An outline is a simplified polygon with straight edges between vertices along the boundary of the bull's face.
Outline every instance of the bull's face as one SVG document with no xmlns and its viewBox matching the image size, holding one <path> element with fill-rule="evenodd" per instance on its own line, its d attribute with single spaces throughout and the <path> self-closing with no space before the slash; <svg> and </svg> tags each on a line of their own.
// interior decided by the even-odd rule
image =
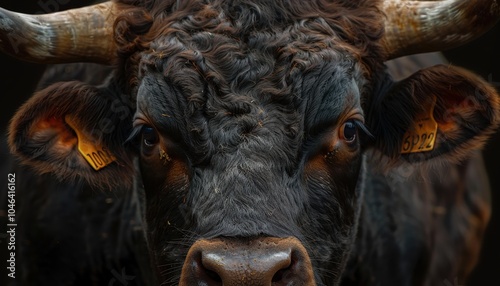
<svg viewBox="0 0 500 286">
<path fill-rule="evenodd" d="M 364 136 L 364 114 L 360 101 L 365 81 L 358 63 L 346 53 L 328 49 L 317 55 L 304 50 L 300 55 L 289 51 L 298 48 L 293 44 L 288 47 L 270 45 L 273 39 L 258 41 L 249 38 L 250 44 L 211 33 L 202 32 L 183 42 L 172 36 L 154 44 L 154 50 L 143 55 L 137 89 L 137 108 L 133 121 L 146 197 L 146 214 L 150 240 L 164 279 L 177 277 L 190 246 L 195 243 L 184 268 L 185 279 L 240 280 L 242 275 L 263 270 L 261 281 L 306 281 L 310 285 L 314 279 L 308 253 L 314 253 L 314 269 L 325 269 L 316 273 L 337 281 L 353 234 L 359 203 L 356 188 L 361 162 L 361 140 Z M 242 261 L 229 258 L 240 252 Z M 292 37 L 281 33 L 270 37 Z M 287 61 L 278 61 L 284 55 L 289 55 Z M 244 253 L 263 252 L 263 256 Z M 264 49 L 272 52 L 266 54 L 259 52 Z M 172 50 L 183 50 L 174 54 Z"/>
<path fill-rule="evenodd" d="M 155 9 L 146 13 L 142 9 L 130 8 L 120 16 L 115 32 L 120 58 L 118 69 L 105 85 L 97 87 L 75 82 L 56 84 L 37 94 L 18 112 L 12 122 L 9 139 L 13 151 L 26 163 L 43 172 L 53 171 L 63 179 L 79 176 L 105 189 L 136 183 L 137 191 L 145 195 L 145 223 L 154 267 L 162 284 L 201 285 L 334 285 L 338 283 L 355 236 L 365 180 L 365 157 L 376 155 L 391 163 L 401 160 L 419 162 L 445 154 L 444 158 L 461 159 L 472 149 L 479 148 L 498 123 L 499 100 L 494 89 L 482 80 L 461 69 L 439 66 L 424 70 L 396 84 L 386 76 L 382 64 L 388 57 L 415 52 L 416 40 L 436 41 L 435 37 L 420 34 L 396 35 L 409 41 L 388 45 L 396 34 L 391 28 L 382 39 L 383 18 L 377 6 L 364 4 L 306 5 L 299 11 L 272 4 L 216 3 L 212 5 L 163 7 L 173 13 L 167 17 Z M 438 125 L 423 138 L 413 128 L 415 121 L 431 115 Z M 107 60 L 108 55 L 99 50 L 92 53 L 91 59 Z M 383 8 L 413 12 L 389 2 Z M 125 6 L 106 4 L 114 13 Z M 57 54 L 50 50 L 42 59 Z M 495 16 L 500 12 L 487 8 Z M 391 18 L 385 23 L 400 22 Z"/>
</svg>

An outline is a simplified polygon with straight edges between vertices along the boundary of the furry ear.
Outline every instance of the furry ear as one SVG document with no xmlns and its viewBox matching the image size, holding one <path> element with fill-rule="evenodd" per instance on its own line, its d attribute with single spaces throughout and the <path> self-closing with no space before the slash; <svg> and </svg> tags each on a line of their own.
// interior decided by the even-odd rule
<svg viewBox="0 0 500 286">
<path fill-rule="evenodd" d="M 105 87 L 99 88 L 79 82 L 62 82 L 52 85 L 37 93 L 24 104 L 17 112 L 10 123 L 8 142 L 12 153 L 18 157 L 22 163 L 30 166 L 39 173 L 52 173 L 62 180 L 73 180 L 80 177 L 86 180 L 94 186 L 123 186 L 132 184 L 133 170 L 131 159 L 127 153 L 124 144 L 131 129 L 131 120 L 134 104 L 125 98 L 121 98 L 113 93 L 111 88 Z"/>
<path fill-rule="evenodd" d="M 482 148 L 487 139 L 499 125 L 500 117 L 500 99 L 495 89 L 482 79 L 472 73 L 460 68 L 442 65 L 439 65 L 421 70 L 408 78 L 393 85 L 389 92 L 374 100 L 369 113 L 369 125 L 375 136 L 375 147 L 383 153 L 393 159 L 402 158 L 411 162 L 418 162 L 441 156 L 447 160 L 456 162 L 462 160 L 473 150 Z"/>
</svg>

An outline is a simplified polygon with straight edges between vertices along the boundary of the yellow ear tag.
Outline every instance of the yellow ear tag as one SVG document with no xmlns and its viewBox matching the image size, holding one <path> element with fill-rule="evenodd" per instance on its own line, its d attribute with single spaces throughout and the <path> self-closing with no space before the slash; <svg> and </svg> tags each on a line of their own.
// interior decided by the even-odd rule
<svg viewBox="0 0 500 286">
<path fill-rule="evenodd" d="M 413 127 L 408 130 L 405 134 L 403 138 L 403 142 L 401 152 L 402 154 L 423 152 L 432 151 L 434 148 L 435 143 L 437 134 L 438 125 L 434 118 L 433 114 L 436 102 L 436 97 L 434 95 L 433 99 L 427 103 L 427 107 L 423 110 L 429 111 L 418 115 L 415 119 Z"/>
<path fill-rule="evenodd" d="M 77 136 L 78 140 L 78 149 L 81 154 L 92 167 L 97 171 L 107 166 L 117 159 L 104 147 L 96 144 L 88 137 L 79 130 L 76 125 L 72 120 L 70 116 L 66 116 L 65 119 L 66 123 L 74 130 Z"/>
</svg>

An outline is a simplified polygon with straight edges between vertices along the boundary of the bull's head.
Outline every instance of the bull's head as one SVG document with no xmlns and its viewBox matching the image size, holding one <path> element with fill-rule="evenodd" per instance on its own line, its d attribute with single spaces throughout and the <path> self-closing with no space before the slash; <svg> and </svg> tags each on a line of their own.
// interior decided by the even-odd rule
<svg viewBox="0 0 500 286">
<path fill-rule="evenodd" d="M 115 65 L 116 69 L 104 85 L 96 87 L 77 82 L 57 83 L 34 95 L 13 117 L 9 135 L 11 150 L 26 164 L 41 172 L 53 172 L 64 180 L 82 176 L 92 184 L 111 189 L 118 185 L 134 187 L 145 194 L 145 219 L 152 258 L 161 283 L 186 285 L 305 285 L 338 283 L 355 237 L 368 164 L 374 165 L 374 155 L 393 163 L 400 160 L 418 163 L 436 157 L 458 161 L 481 145 L 498 124 L 500 104 L 495 90 L 480 78 L 464 70 L 448 66 L 437 66 L 423 70 L 396 84 L 385 73 L 383 61 L 403 55 L 454 47 L 474 39 L 496 23 L 500 10 L 496 1 L 345 1 L 192 1 L 118 1 L 54 14 L 33 16 L 0 10 L 0 49 L 23 60 L 46 63 L 90 61 Z M 437 122 L 420 133 L 409 131 L 417 120 Z"/>
</svg>

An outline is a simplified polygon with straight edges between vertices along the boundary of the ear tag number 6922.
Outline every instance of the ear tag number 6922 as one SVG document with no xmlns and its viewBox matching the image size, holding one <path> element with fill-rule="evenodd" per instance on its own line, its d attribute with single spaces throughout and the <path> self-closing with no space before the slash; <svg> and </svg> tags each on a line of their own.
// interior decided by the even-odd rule
<svg viewBox="0 0 500 286">
<path fill-rule="evenodd" d="M 433 96 L 432 100 L 428 102 L 424 110 L 427 111 L 420 114 L 415 118 L 413 126 L 406 132 L 403 138 L 403 142 L 401 152 L 401 154 L 415 153 L 431 151 L 434 149 L 437 134 L 438 124 L 435 120 L 433 115 L 434 109 L 436 102 L 436 98 L 437 97 Z"/>
</svg>

